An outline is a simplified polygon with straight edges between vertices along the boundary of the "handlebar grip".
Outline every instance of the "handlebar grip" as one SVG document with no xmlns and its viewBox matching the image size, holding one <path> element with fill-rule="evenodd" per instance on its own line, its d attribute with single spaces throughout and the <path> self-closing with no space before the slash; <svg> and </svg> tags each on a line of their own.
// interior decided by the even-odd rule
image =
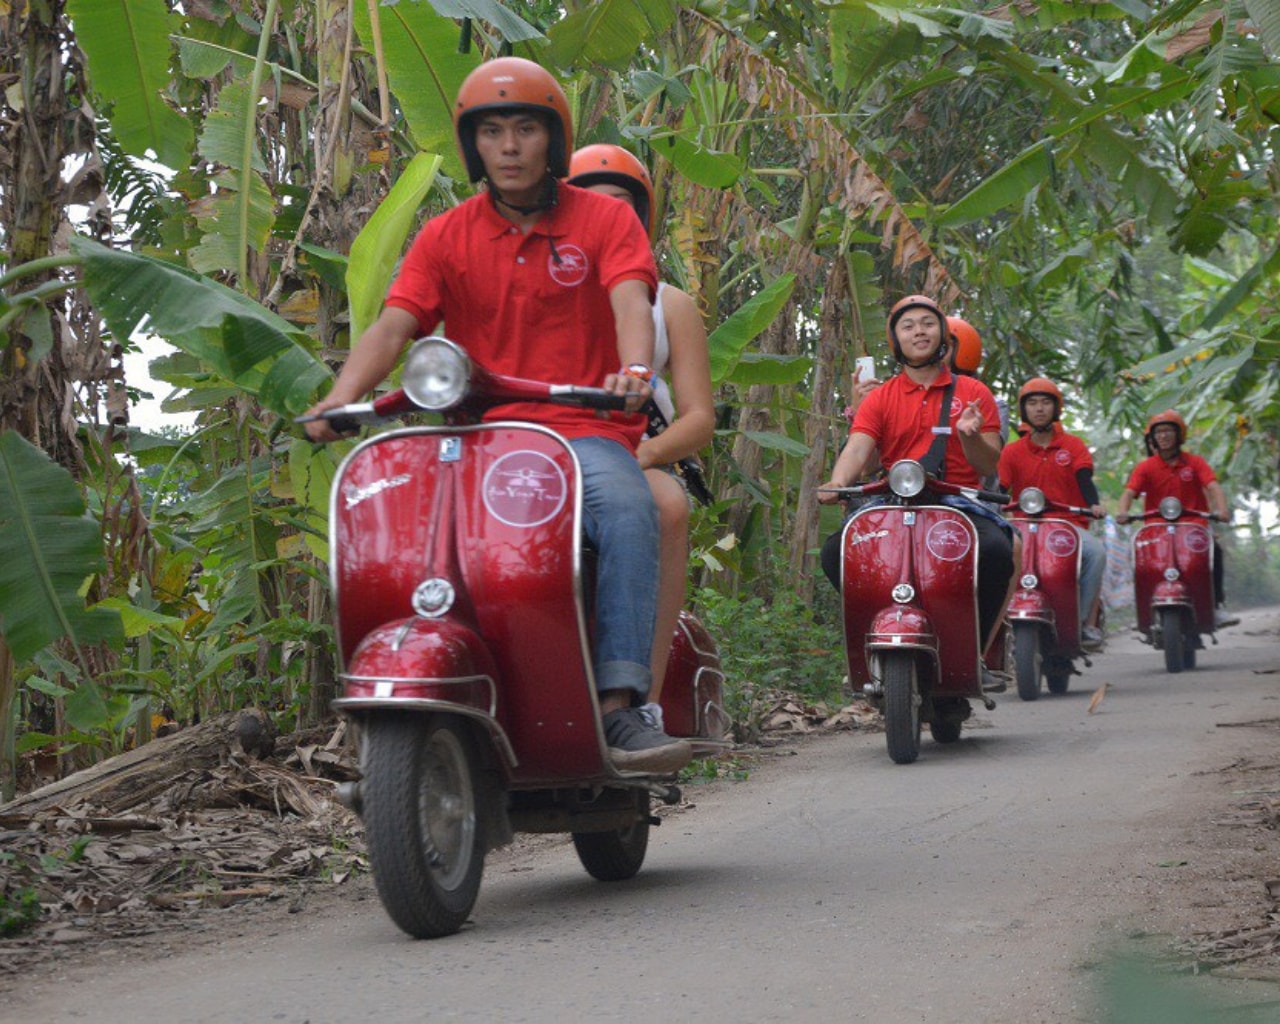
<svg viewBox="0 0 1280 1024">
<path fill-rule="evenodd" d="M 333 415 L 334 416 L 325 417 L 328 421 L 330 427 L 335 433 L 340 434 L 354 433 L 359 429 L 360 423 L 355 416 L 343 414 Z"/>
</svg>

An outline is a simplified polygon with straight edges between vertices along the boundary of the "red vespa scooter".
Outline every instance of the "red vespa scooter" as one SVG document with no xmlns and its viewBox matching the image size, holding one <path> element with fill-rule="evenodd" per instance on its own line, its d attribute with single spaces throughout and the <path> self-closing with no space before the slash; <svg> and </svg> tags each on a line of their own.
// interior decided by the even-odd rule
<svg viewBox="0 0 1280 1024">
<path fill-rule="evenodd" d="M 935 742 L 948 743 L 958 740 L 974 699 L 993 710 L 996 702 L 982 690 L 982 648 L 977 607 L 977 534 L 967 517 L 956 509 L 936 503 L 935 495 L 961 495 L 973 499 L 1007 502 L 1009 496 L 960 486 L 929 477 L 919 462 L 904 460 L 893 465 L 886 480 L 837 490 L 842 497 L 869 496 L 890 491 L 891 503 L 863 508 L 847 521 L 842 535 L 841 588 L 849 680 L 884 714 L 888 754 L 896 764 L 912 763 L 919 757 L 921 724 L 928 723 Z"/>
<path fill-rule="evenodd" d="M 1018 589 L 1014 593 L 1007 612 L 1013 631 L 1015 677 L 1020 698 L 1029 701 L 1039 699 L 1042 676 L 1052 694 L 1066 694 L 1072 674 L 1080 674 L 1074 663 L 1077 658 L 1092 666 L 1081 644 L 1079 597 L 1081 546 L 1073 522 L 1044 515 L 1049 511 L 1094 516 L 1090 509 L 1049 501 L 1040 488 L 1028 487 L 1021 490 L 1011 521 L 1023 537 L 1023 557 Z"/>
<path fill-rule="evenodd" d="M 601 389 L 550 385 L 489 374 L 443 337 L 416 341 L 406 359 L 402 388 L 372 402 L 341 407 L 322 414 L 340 432 L 412 411 L 440 411 L 445 423 L 377 433 L 354 448 L 340 466 L 330 494 L 331 570 L 344 694 L 333 706 L 356 724 L 362 777 L 341 795 L 363 818 L 373 875 L 385 909 L 399 927 L 416 938 L 456 933 L 475 906 L 486 851 L 510 841 L 515 831 L 571 833 L 580 862 L 598 880 L 624 880 L 637 874 L 646 854 L 652 797 L 672 804 L 680 795 L 671 781 L 616 770 L 607 756 L 592 670 L 591 572 L 580 539 L 582 510 L 577 459 L 564 438 L 546 427 L 517 421 L 478 422 L 484 408 L 516 399 L 619 409 L 621 399 Z M 662 693 L 668 733 L 688 735 L 700 757 L 727 747 L 716 645 L 692 616 L 683 616 Z"/>
<path fill-rule="evenodd" d="M 1213 573 L 1214 543 L 1208 522 L 1217 518 L 1212 512 L 1185 509 L 1177 498 L 1165 497 L 1156 509 L 1133 517 L 1146 521 L 1133 538 L 1133 555 L 1137 626 L 1146 642 L 1163 650 L 1166 670 L 1174 674 L 1195 666 L 1197 650 L 1204 647 L 1202 636 L 1215 634 Z"/>
</svg>

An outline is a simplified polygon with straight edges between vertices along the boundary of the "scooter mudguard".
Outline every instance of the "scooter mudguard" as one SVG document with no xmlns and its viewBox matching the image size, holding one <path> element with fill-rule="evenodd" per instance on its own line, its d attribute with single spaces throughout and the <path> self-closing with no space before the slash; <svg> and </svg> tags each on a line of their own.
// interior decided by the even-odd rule
<svg viewBox="0 0 1280 1024">
<path fill-rule="evenodd" d="M 1054 612 L 1048 606 L 1043 594 L 1038 590 L 1020 589 L 1016 590 L 1007 610 L 1007 615 L 1010 620 L 1032 621 L 1048 625 L 1054 624 Z"/>
<path fill-rule="evenodd" d="M 918 607 L 897 605 L 882 609 L 873 616 L 866 638 L 864 657 L 868 665 L 873 663 L 874 655 L 879 651 L 907 649 L 926 652 L 929 657 L 921 662 L 931 667 L 930 679 L 937 679 L 938 638 L 929 617 Z"/>
<path fill-rule="evenodd" d="M 724 741 L 732 720 L 723 707 L 723 690 L 724 676 L 715 642 L 697 618 L 686 611 L 681 611 L 673 638 L 671 651 L 660 697 L 666 731 L 670 735 L 684 738 Z"/>
</svg>

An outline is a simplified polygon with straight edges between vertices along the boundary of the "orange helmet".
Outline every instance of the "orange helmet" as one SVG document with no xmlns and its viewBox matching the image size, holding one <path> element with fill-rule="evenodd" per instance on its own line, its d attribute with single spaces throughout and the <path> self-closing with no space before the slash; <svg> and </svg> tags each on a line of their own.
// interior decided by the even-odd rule
<svg viewBox="0 0 1280 1024">
<path fill-rule="evenodd" d="M 949 335 L 947 319 L 937 304 L 927 296 L 916 294 L 907 296 L 900 300 L 891 308 L 886 325 L 887 336 L 892 351 L 897 361 L 905 364 L 894 330 L 897 322 L 908 309 L 916 307 L 925 308 L 936 315 L 941 327 L 941 343 L 936 353 L 927 361 L 926 365 L 945 360 L 948 351 Z"/>
<path fill-rule="evenodd" d="M 976 372 L 982 360 L 983 355 L 981 338 L 977 330 L 963 318 L 949 315 L 946 319 L 947 328 L 953 343 L 952 368 L 960 373 L 972 374 Z"/>
<path fill-rule="evenodd" d="M 638 158 L 622 147 L 610 144 L 593 144 L 575 151 L 570 159 L 568 183 L 585 188 L 600 184 L 610 184 L 625 188 L 632 195 L 637 214 L 648 232 L 654 203 L 654 192 L 649 172 Z"/>
<path fill-rule="evenodd" d="M 1172 424 L 1177 430 L 1177 442 L 1180 447 L 1185 442 L 1187 434 L 1187 426 L 1182 416 L 1174 410 L 1170 409 L 1153 415 L 1148 419 L 1144 435 L 1148 449 L 1154 451 L 1153 440 L 1153 432 L 1156 426 L 1163 424 Z"/>
<path fill-rule="evenodd" d="M 1054 403 L 1054 409 L 1053 422 L 1060 419 L 1064 405 L 1064 400 L 1060 389 L 1049 379 L 1042 377 L 1036 377 L 1027 381 L 1019 391 L 1018 400 L 1018 409 L 1022 420 L 1027 421 L 1024 402 L 1026 398 L 1035 395 L 1044 395 L 1050 397 Z"/>
<path fill-rule="evenodd" d="M 518 57 L 501 57 L 483 63 L 469 74 L 460 87 L 454 109 L 454 122 L 457 139 L 471 182 L 484 178 L 484 168 L 475 145 L 476 119 L 486 113 L 529 111 L 540 113 L 548 118 L 551 138 L 548 150 L 548 169 L 554 178 L 567 176 L 572 136 L 572 121 L 566 97 L 560 85 L 550 73 L 534 62 Z"/>
</svg>

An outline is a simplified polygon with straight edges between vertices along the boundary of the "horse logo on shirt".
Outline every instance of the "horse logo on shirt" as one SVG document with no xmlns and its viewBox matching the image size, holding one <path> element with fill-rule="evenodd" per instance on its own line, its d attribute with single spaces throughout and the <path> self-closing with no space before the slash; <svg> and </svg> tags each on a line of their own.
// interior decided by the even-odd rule
<svg viewBox="0 0 1280 1024">
<path fill-rule="evenodd" d="M 553 280 L 565 287 L 576 287 L 586 280 L 590 267 L 588 257 L 580 247 L 571 244 L 555 247 L 548 257 L 548 271 Z"/>
</svg>

